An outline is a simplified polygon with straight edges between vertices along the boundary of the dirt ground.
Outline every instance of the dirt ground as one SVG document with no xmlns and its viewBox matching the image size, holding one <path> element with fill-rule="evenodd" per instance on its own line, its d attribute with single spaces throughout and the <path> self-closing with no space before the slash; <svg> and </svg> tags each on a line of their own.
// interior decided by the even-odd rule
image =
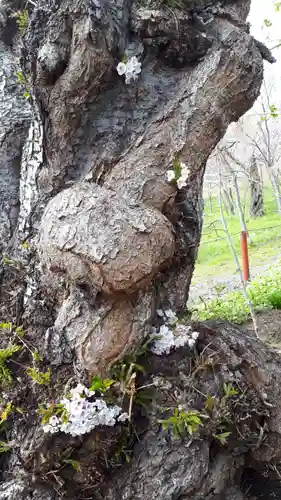
<svg viewBox="0 0 281 500">
<path fill-rule="evenodd" d="M 216 297 L 222 297 L 225 293 L 240 290 L 242 289 L 240 276 L 237 272 L 235 273 L 219 276 L 219 268 L 218 270 L 218 274 L 212 278 L 208 277 L 208 279 L 200 279 L 199 283 L 194 277 L 189 292 L 189 302 L 196 305 L 202 296 L 206 300 Z M 281 254 L 279 254 L 269 258 L 266 264 L 251 266 L 251 280 L 253 280 L 264 275 L 274 266 L 280 267 Z"/>
<path fill-rule="evenodd" d="M 281 351 L 281 310 L 272 310 L 257 314 L 258 332 L 259 336 L 263 341 L 267 342 L 272 346 L 276 348 Z M 253 324 L 250 320 L 239 326 L 246 331 L 254 332 Z"/>
</svg>

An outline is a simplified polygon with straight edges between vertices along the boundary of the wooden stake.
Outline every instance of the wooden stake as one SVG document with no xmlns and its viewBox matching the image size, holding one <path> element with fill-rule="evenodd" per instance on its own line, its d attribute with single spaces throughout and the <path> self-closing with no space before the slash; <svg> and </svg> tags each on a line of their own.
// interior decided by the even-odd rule
<svg viewBox="0 0 281 500">
<path fill-rule="evenodd" d="M 249 265 L 248 246 L 247 241 L 247 232 L 245 231 L 241 231 L 240 241 L 241 243 L 242 266 L 242 270 L 243 278 L 245 282 L 249 282 L 250 278 Z"/>
</svg>

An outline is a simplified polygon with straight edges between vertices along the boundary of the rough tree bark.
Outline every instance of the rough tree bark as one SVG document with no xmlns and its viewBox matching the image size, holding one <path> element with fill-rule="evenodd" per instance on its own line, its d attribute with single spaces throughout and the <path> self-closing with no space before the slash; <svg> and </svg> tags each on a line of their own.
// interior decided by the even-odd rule
<svg viewBox="0 0 281 500">
<path fill-rule="evenodd" d="M 256 160 L 255 156 L 253 156 L 249 168 L 249 179 L 251 196 L 250 201 L 250 217 L 260 217 L 264 215 L 263 187 Z"/>
<path fill-rule="evenodd" d="M 93 374 L 102 375 L 150 332 L 157 308 L 170 308 L 181 313 L 185 306 L 200 238 L 202 222 L 202 183 L 207 158 L 230 125 L 249 109 L 259 93 L 263 72 L 261 54 L 271 61 L 271 56 L 249 35 L 246 20 L 250 5 L 248 0 L 217 2 L 213 0 L 184 1 L 172 8 L 162 3 L 134 3 L 130 0 L 102 1 L 40 0 L 28 3 L 29 23 L 24 36 L 21 57 L 23 72 L 31 89 L 32 119 L 29 104 L 23 100 L 19 86 L 15 91 L 16 103 L 11 109 L 1 147 L 1 180 L 8 189 L 0 235 L 10 258 L 2 261 L 1 319 L 25 327 L 24 343 L 42 354 L 41 370 L 51 367 L 51 388 L 49 392 L 29 382 L 24 368 L 30 361 L 29 349 L 22 349 L 15 360 L 13 375 L 18 382 L 2 393 L 4 402 L 11 401 L 22 411 L 14 411 L 7 424 L 6 436 L 10 449 L 1 459 L 0 499 L 18 499 L 97 498 L 149 499 L 159 497 L 164 500 L 184 498 L 242 498 L 234 471 L 243 469 L 243 453 L 217 452 L 211 460 L 212 448 L 208 437 L 189 446 L 180 441 L 171 446 L 157 425 L 157 408 L 161 406 L 162 390 L 153 395 L 154 403 L 146 416 L 134 414 L 134 424 L 142 452 L 135 449 L 129 470 L 117 470 L 116 484 L 107 482 L 122 434 L 121 426 L 89 434 L 84 439 L 44 435 L 36 409 L 48 399 L 57 399 L 71 379 L 86 380 Z M 233 367 L 247 369 L 260 398 L 265 380 L 272 371 L 272 362 L 262 371 L 260 358 L 268 356 L 266 348 L 256 355 L 251 340 L 243 340 L 236 332 L 224 341 L 222 328 L 213 349 L 236 354 L 231 360 Z M 153 356 L 147 378 L 136 383 L 149 384 L 151 372 L 173 371 L 180 386 L 169 386 L 172 395 L 191 387 L 183 381 L 188 376 L 187 357 L 180 351 L 165 361 Z M 25 8 L 23 2 L 10 0 L 3 15 L 2 43 L 3 71 L 9 67 L 4 55 L 16 61 L 11 38 L 15 29 L 14 10 Z M 115 69 L 125 54 L 142 62 L 142 70 L 138 80 L 127 85 Z M 167 182 L 166 175 L 176 157 L 185 163 L 190 171 L 185 187 L 178 190 L 175 184 Z M 80 461 L 80 469 L 74 473 L 70 466 L 61 465 L 68 455 Z M 9 158 L 13 158 L 15 173 L 5 174 L 7 168 L 5 147 Z M 1 110 L 7 112 L 13 88 L 1 103 Z M 11 85 L 12 77 L 5 74 L 1 82 L 4 89 Z M 216 469 L 224 466 L 225 474 L 219 484 Z M 276 401 L 280 385 L 276 384 L 270 393 Z M 184 396 L 185 404 L 192 405 L 194 397 Z M 10 142 L 9 125 L 13 131 L 14 143 Z M 24 148 L 22 139 L 30 125 Z M 0 345 L 6 347 L 8 332 Z M 18 162 L 21 156 L 20 181 Z"/>
</svg>

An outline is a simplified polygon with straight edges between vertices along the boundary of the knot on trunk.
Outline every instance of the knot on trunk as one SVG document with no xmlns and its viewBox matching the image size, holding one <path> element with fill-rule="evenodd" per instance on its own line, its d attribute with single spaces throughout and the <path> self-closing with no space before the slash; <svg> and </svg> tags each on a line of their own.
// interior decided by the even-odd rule
<svg viewBox="0 0 281 500">
<path fill-rule="evenodd" d="M 132 205 L 125 199 L 120 199 L 116 193 L 105 188 L 86 183 L 77 185 L 60 193 L 49 202 L 43 215 L 40 234 L 40 245 L 42 263 L 50 270 L 66 273 L 71 282 L 89 290 L 90 301 L 81 293 L 75 292 L 63 304 L 54 328 L 66 337 L 67 344 L 73 348 L 78 358 L 87 370 L 93 373 L 105 373 L 112 362 L 116 362 L 121 355 L 148 332 L 148 322 L 153 314 L 153 303 L 151 295 L 147 292 L 142 296 L 139 290 L 147 287 L 162 267 L 167 265 L 174 252 L 175 242 L 173 227 L 163 214 L 153 208 L 142 205 Z M 89 303 L 98 292 L 94 307 Z"/>
<path fill-rule="evenodd" d="M 86 284 L 98 291 L 109 295 L 121 293 L 131 293 L 146 285 L 168 261 L 174 254 L 174 240 L 173 227 L 163 214 L 153 208 L 141 204 L 133 206 L 125 199 L 119 199 L 118 194 L 100 186 L 84 183 L 65 190 L 52 199 L 47 206 L 42 219 L 40 241 L 42 261 L 49 268 L 56 268 L 64 271 L 75 284 Z"/>
</svg>

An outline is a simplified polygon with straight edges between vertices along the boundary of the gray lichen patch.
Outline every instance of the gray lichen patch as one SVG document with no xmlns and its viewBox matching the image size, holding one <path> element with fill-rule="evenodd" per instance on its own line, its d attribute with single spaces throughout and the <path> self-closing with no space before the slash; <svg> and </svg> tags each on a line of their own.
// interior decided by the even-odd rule
<svg viewBox="0 0 281 500">
<path fill-rule="evenodd" d="M 86 283 L 97 290 L 111 293 L 132 291 L 141 287 L 149 280 L 156 275 L 163 265 L 174 255 L 174 240 L 173 227 L 163 214 L 153 208 L 142 205 L 132 206 L 124 199 L 119 199 L 118 194 L 101 187 L 89 184 L 79 184 L 62 192 L 53 198 L 47 206 L 42 219 L 39 244 L 42 262 L 50 269 L 58 269 L 65 272 L 72 281 L 81 284 Z"/>
</svg>

